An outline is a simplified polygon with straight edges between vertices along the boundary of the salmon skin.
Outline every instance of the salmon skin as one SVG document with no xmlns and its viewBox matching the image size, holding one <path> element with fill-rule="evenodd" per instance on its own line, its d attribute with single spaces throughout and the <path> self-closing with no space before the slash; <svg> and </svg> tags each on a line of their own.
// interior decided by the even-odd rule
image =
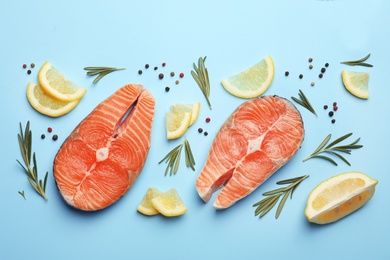
<svg viewBox="0 0 390 260">
<path fill-rule="evenodd" d="M 54 160 L 54 177 L 58 188 L 65 201 L 70 205 L 81 210 L 90 211 L 100 210 L 114 203 L 128 191 L 139 175 L 145 163 L 150 147 L 151 141 L 152 125 L 155 109 L 155 101 L 152 95 L 148 90 L 144 90 L 142 85 L 130 84 L 122 87 L 96 107 L 73 131 L 63 143 Z"/>
<path fill-rule="evenodd" d="M 265 96 L 247 101 L 238 107 L 221 127 L 212 144 L 205 164 L 196 181 L 196 188 L 199 195 L 205 202 L 209 201 L 214 192 L 222 188 L 216 197 L 213 206 L 218 209 L 225 209 L 247 196 L 294 156 L 299 149 L 304 138 L 304 127 L 300 113 L 290 101 L 277 96 Z"/>
</svg>

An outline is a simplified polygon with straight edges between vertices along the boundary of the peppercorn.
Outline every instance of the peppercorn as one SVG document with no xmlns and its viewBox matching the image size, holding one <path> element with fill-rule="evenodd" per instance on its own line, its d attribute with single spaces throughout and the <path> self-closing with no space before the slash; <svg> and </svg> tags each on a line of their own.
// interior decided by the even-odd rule
<svg viewBox="0 0 390 260">
<path fill-rule="evenodd" d="M 171 73 L 170 73 L 171 78 L 172 77 L 176 74 L 172 71 Z"/>
<path fill-rule="evenodd" d="M 149 64 L 145 64 L 145 68 L 148 69 L 149 68 Z"/>
<path fill-rule="evenodd" d="M 26 64 L 23 64 L 23 67 L 24 69 L 28 67 L 27 66 Z"/>
<path fill-rule="evenodd" d="M 336 121 L 337 120 L 333 119 L 330 121 L 334 124 Z"/>
<path fill-rule="evenodd" d="M 34 62 L 33 64 L 32 62 L 30 66 L 32 67 L 30 68 L 32 68 L 36 67 L 35 66 Z"/>
<path fill-rule="evenodd" d="M 198 132 L 201 133 L 203 132 L 203 129 L 202 128 L 198 128 Z"/>
<path fill-rule="evenodd" d="M 162 67 L 165 67 L 166 65 L 166 63 L 164 61 L 162 64 Z"/>
<path fill-rule="evenodd" d="M 328 67 L 329 65 L 329 63 L 325 63 L 325 67 Z"/>
<path fill-rule="evenodd" d="M 176 85 L 179 84 L 179 80 L 176 80 L 175 83 Z"/>
<path fill-rule="evenodd" d="M 167 86 L 165 89 L 166 92 L 169 92 L 170 88 Z"/>
<path fill-rule="evenodd" d="M 52 128 L 50 127 L 48 127 L 47 130 L 50 134 L 52 132 Z"/>
<path fill-rule="evenodd" d="M 55 134 L 55 136 L 54 134 L 52 138 L 55 142 L 58 138 L 58 135 Z"/>
<path fill-rule="evenodd" d="M 321 68 L 321 72 L 324 73 L 325 73 L 326 69 L 325 68 Z"/>
<path fill-rule="evenodd" d="M 205 133 L 204 131 L 204 135 L 207 136 L 208 134 L 207 130 Z"/>
<path fill-rule="evenodd" d="M 311 82 L 311 86 L 314 86 L 315 84 L 315 82 Z"/>
<path fill-rule="evenodd" d="M 211 120 L 208 116 L 205 120 L 208 124 Z"/>
<path fill-rule="evenodd" d="M 288 76 L 289 74 L 289 72 L 287 70 L 285 73 L 285 76 Z"/>
<path fill-rule="evenodd" d="M 31 74 L 31 70 L 28 70 L 27 73 L 28 74 L 30 75 Z"/>
<path fill-rule="evenodd" d="M 320 75 L 319 73 L 319 78 L 322 78 L 323 76 L 322 72 Z"/>
<path fill-rule="evenodd" d="M 314 59 L 310 57 L 308 60 L 310 62 L 314 61 L 312 60 Z"/>
<path fill-rule="evenodd" d="M 333 102 L 333 106 L 336 106 L 337 104 L 337 102 Z"/>
<path fill-rule="evenodd" d="M 313 67 L 313 65 L 311 63 L 309 66 L 309 69 L 312 69 Z"/>
<path fill-rule="evenodd" d="M 327 114 L 331 117 L 335 114 L 333 113 L 335 112 L 331 111 Z"/>
<path fill-rule="evenodd" d="M 163 79 L 164 78 L 164 74 L 162 73 L 159 74 L 159 79 Z"/>
<path fill-rule="evenodd" d="M 154 66 L 154 70 L 157 70 L 158 69 L 157 65 L 155 68 Z"/>
<path fill-rule="evenodd" d="M 303 78 L 303 74 L 300 74 L 299 77 L 301 80 Z"/>
<path fill-rule="evenodd" d="M 180 75 L 180 78 L 183 78 L 184 77 L 184 73 L 180 73 L 179 77 Z"/>
<path fill-rule="evenodd" d="M 325 110 L 329 108 L 328 107 L 327 105 L 324 105 L 324 108 Z"/>
<path fill-rule="evenodd" d="M 334 107 L 333 105 L 333 110 L 336 111 L 338 110 L 338 106 L 336 104 Z"/>
<path fill-rule="evenodd" d="M 42 134 L 41 137 L 41 139 L 45 139 L 45 134 Z"/>
<path fill-rule="evenodd" d="M 143 73 L 142 70 L 139 70 L 138 73 L 140 75 Z"/>
</svg>

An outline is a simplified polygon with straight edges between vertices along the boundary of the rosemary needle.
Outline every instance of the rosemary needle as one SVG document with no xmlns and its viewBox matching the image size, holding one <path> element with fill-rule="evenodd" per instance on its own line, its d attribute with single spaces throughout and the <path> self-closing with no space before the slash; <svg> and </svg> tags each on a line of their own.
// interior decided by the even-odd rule
<svg viewBox="0 0 390 260">
<path fill-rule="evenodd" d="M 86 67 L 83 69 L 88 71 L 86 75 L 88 76 L 92 76 L 99 75 L 94 79 L 93 84 L 95 84 L 101 79 L 108 74 L 115 71 L 121 70 L 125 70 L 125 68 L 106 67 Z"/>
<path fill-rule="evenodd" d="M 277 185 L 290 184 L 286 187 L 273 190 L 266 192 L 261 195 L 265 196 L 269 196 L 254 204 L 253 203 L 253 207 L 256 207 L 255 212 L 255 216 L 259 215 L 260 218 L 269 212 L 277 203 L 281 197 L 282 197 L 276 211 L 275 217 L 276 219 L 279 217 L 282 210 L 288 197 L 292 198 L 293 193 L 295 190 L 303 180 L 309 177 L 309 175 L 302 176 L 293 178 L 280 181 L 276 183 Z"/>
<path fill-rule="evenodd" d="M 197 67 L 195 63 L 193 63 L 194 71 L 191 71 L 191 74 L 194 79 L 203 93 L 206 99 L 210 109 L 212 109 L 212 105 L 211 105 L 209 97 L 210 95 L 210 85 L 208 71 L 204 63 L 206 59 L 206 57 L 202 58 L 201 56 L 198 60 L 198 65 Z"/>
<path fill-rule="evenodd" d="M 304 107 L 317 116 L 316 111 L 315 111 L 307 97 L 305 96 L 302 90 L 299 90 L 298 96 L 299 94 L 299 99 L 295 97 L 291 97 L 295 102 Z"/>
<path fill-rule="evenodd" d="M 342 64 L 348 65 L 351 66 L 358 66 L 373 67 L 373 65 L 368 63 L 364 62 L 365 61 L 369 58 L 371 54 L 370 54 L 366 55 L 366 56 L 362 58 L 357 60 L 347 61 L 339 62 Z"/>
</svg>

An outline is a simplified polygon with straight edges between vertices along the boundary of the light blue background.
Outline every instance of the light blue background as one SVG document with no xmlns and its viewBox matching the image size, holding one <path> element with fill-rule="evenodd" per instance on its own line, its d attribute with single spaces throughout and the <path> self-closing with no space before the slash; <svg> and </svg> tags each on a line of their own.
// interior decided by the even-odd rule
<svg viewBox="0 0 390 260">
<path fill-rule="evenodd" d="M 288 259 L 390 259 L 390 218 L 389 203 L 390 193 L 389 154 L 389 75 L 388 70 L 390 38 L 389 31 L 390 1 L 248 1 L 70 1 L 3 1 L 0 10 L 1 112 L 0 251 L 0 259 Z M 289 98 L 298 95 L 298 88 L 303 90 L 317 111 L 318 118 L 300 106 L 306 132 L 304 143 L 294 158 L 252 194 L 227 210 L 215 211 L 211 202 L 204 204 L 198 196 L 194 186 L 195 180 L 204 163 L 213 138 L 221 125 L 235 108 L 244 101 L 227 93 L 220 84 L 221 80 L 253 65 L 268 55 L 273 56 L 276 72 L 274 80 L 266 94 Z M 156 113 L 153 127 L 152 146 L 143 172 L 128 193 L 113 206 L 98 212 L 82 212 L 68 207 L 61 198 L 52 175 L 52 162 L 61 144 L 79 122 L 99 103 L 120 87 L 128 83 L 142 83 L 156 97 Z M 303 214 L 307 196 L 316 185 L 329 177 L 347 171 L 363 171 L 380 182 L 372 200 L 359 211 L 336 223 L 324 226 L 309 224 Z M 68 115 L 54 119 L 41 115 L 31 108 L 25 96 L 27 82 L 37 82 L 38 68 L 47 60 L 88 91 L 77 108 Z M 165 115 L 172 103 L 189 103 L 200 101 L 202 106 L 198 121 L 187 131 L 186 136 L 192 145 L 196 163 L 195 173 L 182 164 L 176 176 L 164 177 L 165 166 L 157 162 L 184 138 L 168 142 L 165 137 Z M 33 133 L 33 149 L 37 154 L 40 178 L 48 171 L 47 202 L 43 201 L 31 188 L 15 159 L 21 159 L 16 138 L 20 121 L 24 125 L 29 119 Z M 165 191 L 175 187 L 188 207 L 188 213 L 179 218 L 147 217 L 138 213 L 135 209 L 150 185 Z M 346 157 L 353 166 L 341 163 L 336 167 L 326 161 L 316 160 L 302 162 L 330 132 L 334 138 L 350 132 L 354 133 L 350 141 L 360 137 L 363 148 Z M 276 187 L 275 181 L 310 174 L 286 204 L 279 219 L 274 219 L 275 209 L 261 219 L 255 218 L 252 204 L 262 199 L 262 193 Z M 370 99 L 359 100 L 344 89 L 341 80 L 341 69 L 370 72 Z M 201 56 L 207 56 L 206 65 L 210 73 L 212 111 L 208 108 L 203 95 L 190 75 L 192 64 Z M 126 67 L 126 71 L 114 72 L 95 85 L 85 75 L 84 66 L 111 66 Z M 369 53 L 373 54 L 369 60 L 373 68 L 343 66 L 339 61 L 360 58 Z M 332 125 L 323 105 L 335 102 L 340 105 Z M 186 73 L 178 86 L 169 75 L 171 71 Z M 22 64 L 37 64 L 30 76 L 22 68 Z M 54 143 L 46 131 L 49 125 L 60 139 Z M 318 79 L 319 70 L 327 61 L 330 65 L 322 79 Z M 210 133 L 207 137 L 197 133 L 200 126 Z M 308 57 L 313 57 L 314 69 L 308 70 Z M 17 193 L 25 190 L 27 201 Z M 162 80 L 157 79 L 161 71 L 167 76 Z M 147 71 L 142 68 L 146 62 L 152 66 Z M 42 132 L 48 136 L 44 141 L 39 138 Z M 166 93 L 164 87 L 170 85 L 171 91 Z M 207 116 L 212 120 L 207 124 L 203 121 Z M 286 70 L 290 71 L 290 77 L 283 76 Z M 141 76 L 136 72 L 140 69 L 145 70 Z M 152 70 L 153 66 L 159 66 L 158 72 Z M 311 81 L 317 82 L 314 87 L 309 86 Z M 300 73 L 304 74 L 304 79 L 297 78 Z M 161 69 L 162 61 L 168 64 Z"/>
</svg>

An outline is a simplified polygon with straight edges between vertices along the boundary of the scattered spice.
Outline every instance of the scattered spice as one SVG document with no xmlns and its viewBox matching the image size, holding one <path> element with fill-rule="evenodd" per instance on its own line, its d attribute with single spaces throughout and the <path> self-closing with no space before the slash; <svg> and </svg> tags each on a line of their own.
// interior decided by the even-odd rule
<svg viewBox="0 0 390 260">
<path fill-rule="evenodd" d="M 301 80 L 303 78 L 303 74 L 300 74 L 299 77 Z"/>
<path fill-rule="evenodd" d="M 140 75 L 143 73 L 142 70 L 139 70 L 138 73 Z"/>
<path fill-rule="evenodd" d="M 175 73 L 172 71 L 170 74 L 171 77 L 175 76 Z"/>
<path fill-rule="evenodd" d="M 308 60 L 310 62 L 314 61 L 312 60 L 314 59 L 310 57 Z"/>
<path fill-rule="evenodd" d="M 176 80 L 175 83 L 177 86 L 179 84 L 179 80 Z"/>
<path fill-rule="evenodd" d="M 329 65 L 329 63 L 325 63 L 325 67 L 328 67 Z"/>
<path fill-rule="evenodd" d="M 204 135 L 207 136 L 208 134 L 207 130 L 206 132 L 205 130 Z"/>
<path fill-rule="evenodd" d="M 47 130 L 50 134 L 52 132 L 52 128 L 50 127 L 48 127 Z"/>
<path fill-rule="evenodd" d="M 313 65 L 311 63 L 309 66 L 309 69 L 312 69 L 313 67 Z"/>
<path fill-rule="evenodd" d="M 157 70 L 158 69 L 157 65 L 155 68 L 154 66 L 154 70 Z"/>
<path fill-rule="evenodd" d="M 27 68 L 27 64 L 23 64 L 23 66 L 22 66 L 24 69 Z"/>
<path fill-rule="evenodd" d="M 162 64 L 162 67 L 165 67 L 166 65 L 166 63 L 164 61 Z"/>
<path fill-rule="evenodd" d="M 198 132 L 201 133 L 203 132 L 203 129 L 202 128 L 198 128 Z"/>
<path fill-rule="evenodd" d="M 28 74 L 30 75 L 31 74 L 31 70 L 28 70 L 27 73 Z"/>
<path fill-rule="evenodd" d="M 36 67 L 35 66 L 34 62 L 33 64 L 32 62 L 30 66 L 32 67 L 30 68 L 32 68 Z"/>
<path fill-rule="evenodd" d="M 208 116 L 205 120 L 208 124 L 211 120 Z"/>
<path fill-rule="evenodd" d="M 54 134 L 52 138 L 54 141 L 58 140 L 58 135 L 56 134 Z"/>
<path fill-rule="evenodd" d="M 320 75 L 319 73 L 319 78 L 322 78 L 323 76 L 322 72 Z"/>
<path fill-rule="evenodd" d="M 321 72 L 324 73 L 325 73 L 326 69 L 325 68 L 321 68 Z"/>
<path fill-rule="evenodd" d="M 159 79 L 163 79 L 164 78 L 164 74 L 162 73 L 159 74 Z"/>
<path fill-rule="evenodd" d="M 331 111 L 327 114 L 331 117 L 335 114 L 333 113 L 335 112 Z"/>
<path fill-rule="evenodd" d="M 333 108 L 334 111 L 337 111 L 338 110 L 338 106 L 336 105 L 334 105 Z"/>
<path fill-rule="evenodd" d="M 337 104 L 337 102 L 333 102 L 333 106 L 336 106 Z"/>
<path fill-rule="evenodd" d="M 324 105 L 324 108 L 325 110 L 329 108 L 328 107 L 327 105 Z"/>
<path fill-rule="evenodd" d="M 285 74 L 285 76 L 288 76 L 289 75 L 289 71 L 286 71 Z"/>
<path fill-rule="evenodd" d="M 45 134 L 41 134 L 41 139 L 45 139 Z"/>
<path fill-rule="evenodd" d="M 334 124 L 336 121 L 337 120 L 333 119 L 330 121 Z"/>
<path fill-rule="evenodd" d="M 145 64 L 145 68 L 148 69 L 149 68 L 149 64 Z"/>
<path fill-rule="evenodd" d="M 165 91 L 168 92 L 169 92 L 170 88 L 167 86 L 166 88 L 165 86 Z"/>
<path fill-rule="evenodd" d="M 181 79 L 182 78 L 184 77 L 184 73 L 180 73 L 179 75 Z"/>
<path fill-rule="evenodd" d="M 311 82 L 311 86 L 314 86 L 315 84 L 315 82 Z"/>
</svg>

